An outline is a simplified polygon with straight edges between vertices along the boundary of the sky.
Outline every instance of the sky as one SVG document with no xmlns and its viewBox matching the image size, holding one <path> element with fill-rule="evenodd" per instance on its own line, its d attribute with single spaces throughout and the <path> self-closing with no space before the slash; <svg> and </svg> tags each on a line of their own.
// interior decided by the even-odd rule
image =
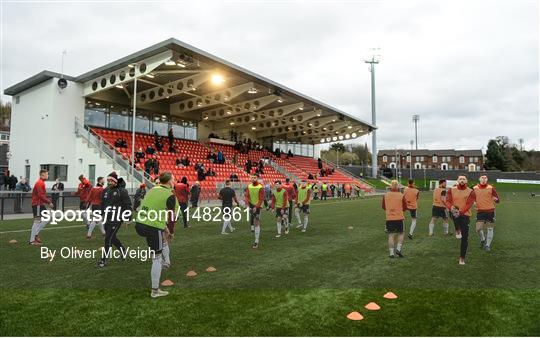
<svg viewBox="0 0 540 338">
<path fill-rule="evenodd" d="M 64 74 L 76 76 L 171 37 L 178 39 L 342 110 L 365 121 L 371 122 L 370 74 L 364 61 L 379 47 L 380 62 L 376 67 L 377 136 L 379 149 L 409 148 L 414 135 L 413 113 L 421 116 L 418 126 L 418 148 L 443 149 L 485 149 L 489 139 L 503 135 L 516 143 L 523 137 L 525 149 L 540 149 L 539 90 L 539 2 L 534 0 L 477 1 L 473 0 L 431 1 L 260 1 L 94 2 L 8 2 L 1 0 L 1 50 L 0 85 L 2 90 L 45 69 L 60 72 L 62 51 L 67 50 L 64 65 Z M 353 141 L 371 145 L 371 135 Z"/>
</svg>

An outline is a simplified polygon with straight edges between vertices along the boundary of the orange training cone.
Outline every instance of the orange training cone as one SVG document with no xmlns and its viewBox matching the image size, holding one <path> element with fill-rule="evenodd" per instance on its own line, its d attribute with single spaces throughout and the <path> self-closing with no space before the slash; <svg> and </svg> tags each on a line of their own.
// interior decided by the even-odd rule
<svg viewBox="0 0 540 338">
<path fill-rule="evenodd" d="M 358 312 L 355 311 L 350 313 L 347 316 L 348 319 L 350 320 L 357 321 L 362 320 L 365 318 Z"/>
<path fill-rule="evenodd" d="M 388 292 L 382 296 L 386 299 L 397 299 L 398 297 L 397 295 L 392 292 Z"/>
<path fill-rule="evenodd" d="M 379 305 L 374 302 L 371 302 L 366 305 L 365 304 L 365 308 L 368 310 L 370 310 L 374 311 L 379 310 L 381 309 Z"/>
<path fill-rule="evenodd" d="M 13 239 L 9 241 L 9 244 L 14 244 L 18 243 L 18 241 L 14 239 Z"/>
<path fill-rule="evenodd" d="M 170 279 L 168 279 L 164 280 L 161 284 L 163 286 L 170 286 L 174 285 L 174 281 L 173 283 Z"/>
<path fill-rule="evenodd" d="M 217 270 L 215 267 L 211 266 L 207 268 L 206 271 L 209 272 L 216 272 Z"/>
<path fill-rule="evenodd" d="M 186 275 L 188 277 L 193 277 L 197 276 L 197 273 L 195 271 L 191 270 L 187 272 Z"/>
</svg>

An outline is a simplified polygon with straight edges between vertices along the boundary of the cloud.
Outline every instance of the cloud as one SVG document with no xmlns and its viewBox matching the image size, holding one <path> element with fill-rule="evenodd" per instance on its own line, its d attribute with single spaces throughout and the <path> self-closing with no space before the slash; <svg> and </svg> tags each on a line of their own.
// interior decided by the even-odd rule
<svg viewBox="0 0 540 338">
<path fill-rule="evenodd" d="M 481 148 L 493 137 L 507 134 L 513 141 L 523 137 L 527 148 L 539 148 L 538 92 L 538 1 L 403 1 L 338 1 L 328 2 L 206 1 L 170 3 L 3 3 L 1 85 L 3 89 L 44 69 L 59 71 L 61 50 L 68 49 L 64 72 L 70 75 L 78 75 L 170 37 L 177 38 L 345 111 L 367 121 L 371 121 L 370 100 L 370 74 L 364 61 L 371 47 L 380 47 L 382 57 L 376 71 L 379 148 L 408 147 L 414 133 L 411 115 L 420 114 L 419 146 L 423 148 Z M 370 142 L 372 137 L 364 137 L 357 142 Z"/>
</svg>

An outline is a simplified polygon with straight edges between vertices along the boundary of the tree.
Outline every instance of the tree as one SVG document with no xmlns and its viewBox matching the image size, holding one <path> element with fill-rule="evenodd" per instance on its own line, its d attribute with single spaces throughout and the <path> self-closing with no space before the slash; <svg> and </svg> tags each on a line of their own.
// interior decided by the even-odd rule
<svg viewBox="0 0 540 338">
<path fill-rule="evenodd" d="M 0 115 L 0 126 L 5 127 L 9 127 L 10 125 L 11 115 L 12 105 L 11 107 L 11 102 L 4 102 L 0 100 L 0 110 L 1 108 Z"/>
<path fill-rule="evenodd" d="M 486 165 L 487 169 L 493 170 L 497 170 L 506 171 L 506 160 L 505 160 L 503 144 L 502 140 L 495 140 L 491 139 L 488 143 L 486 155 Z"/>
<path fill-rule="evenodd" d="M 339 142 L 331 144 L 330 149 L 331 150 L 333 151 L 344 152 L 346 151 L 345 145 L 342 143 Z"/>
<path fill-rule="evenodd" d="M 362 162 L 366 165 L 372 164 L 371 163 L 371 154 L 368 148 L 367 143 L 364 145 L 354 145 L 352 148 L 352 153 L 356 154 L 358 158 L 360 163 L 362 163 Z"/>
</svg>

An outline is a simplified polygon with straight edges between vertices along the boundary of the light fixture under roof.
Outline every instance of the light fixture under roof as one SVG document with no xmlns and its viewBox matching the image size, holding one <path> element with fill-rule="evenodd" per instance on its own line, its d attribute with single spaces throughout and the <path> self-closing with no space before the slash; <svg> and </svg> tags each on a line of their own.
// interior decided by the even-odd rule
<svg viewBox="0 0 540 338">
<path fill-rule="evenodd" d="M 176 65 L 179 67 L 184 68 L 187 66 L 185 64 L 181 62 L 177 62 Z"/>
<path fill-rule="evenodd" d="M 236 124 L 233 122 L 228 123 L 231 125 L 232 125 Z"/>
<path fill-rule="evenodd" d="M 211 79 L 212 83 L 218 85 L 224 83 L 225 81 L 224 77 L 220 74 L 213 74 L 211 77 Z"/>
<path fill-rule="evenodd" d="M 122 86 L 124 85 L 118 84 L 120 85 L 116 85 L 115 87 L 121 89 L 125 88 Z"/>
<path fill-rule="evenodd" d="M 176 65 L 176 62 L 172 60 L 169 60 L 165 62 L 165 65 L 169 66 L 173 66 Z"/>
<path fill-rule="evenodd" d="M 304 110 L 303 106 L 302 106 L 298 108 L 300 109 L 298 110 Z"/>
<path fill-rule="evenodd" d="M 352 129 L 352 126 L 350 125 L 346 128 L 351 129 Z"/>
<path fill-rule="evenodd" d="M 316 116 L 319 117 L 321 116 L 321 113 L 317 113 Z"/>
<path fill-rule="evenodd" d="M 208 118 L 210 117 L 206 116 L 202 119 L 207 120 L 208 120 Z"/>
<path fill-rule="evenodd" d="M 249 94 L 254 94 L 258 93 L 258 91 L 255 87 L 253 87 L 251 88 L 247 91 Z"/>
<path fill-rule="evenodd" d="M 283 103 L 284 99 L 283 101 L 282 97 L 278 97 L 277 102 L 279 103 Z"/>
<path fill-rule="evenodd" d="M 253 130 L 256 130 L 256 127 L 254 126 L 250 128 Z"/>
<path fill-rule="evenodd" d="M 231 113 L 233 112 L 229 109 L 225 112 L 229 115 L 233 114 Z"/>
<path fill-rule="evenodd" d="M 146 77 L 150 78 L 154 78 L 155 76 L 153 74 L 149 73 L 150 74 L 146 74 Z"/>
</svg>

